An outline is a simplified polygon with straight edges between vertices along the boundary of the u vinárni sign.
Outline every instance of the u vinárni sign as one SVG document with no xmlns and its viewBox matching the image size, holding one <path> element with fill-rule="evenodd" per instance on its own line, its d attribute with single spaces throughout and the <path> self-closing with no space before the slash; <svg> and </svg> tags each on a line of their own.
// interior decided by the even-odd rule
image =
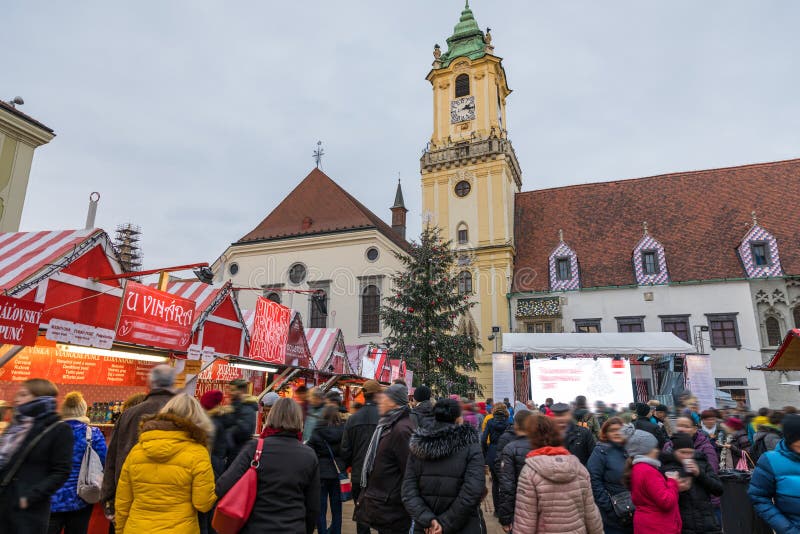
<svg viewBox="0 0 800 534">
<path fill-rule="evenodd" d="M 122 300 L 120 315 L 116 330 L 116 341 L 185 352 L 190 344 L 195 313 L 195 302 L 128 280 Z"/>
<path fill-rule="evenodd" d="M 280 364 L 286 364 L 286 349 L 289 332 L 291 313 L 290 309 L 263 297 L 259 297 L 256 304 L 253 329 L 251 340 L 249 355 L 251 359 Z"/>
</svg>

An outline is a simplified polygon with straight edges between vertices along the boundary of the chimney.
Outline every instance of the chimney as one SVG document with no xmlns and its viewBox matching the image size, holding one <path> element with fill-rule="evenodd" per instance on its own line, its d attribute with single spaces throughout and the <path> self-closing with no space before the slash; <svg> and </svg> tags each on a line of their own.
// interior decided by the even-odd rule
<svg viewBox="0 0 800 534">
<path fill-rule="evenodd" d="M 400 181 L 399 177 L 394 204 L 391 208 L 392 216 L 392 228 L 402 239 L 406 239 L 406 215 L 408 211 L 405 207 Z"/>
</svg>

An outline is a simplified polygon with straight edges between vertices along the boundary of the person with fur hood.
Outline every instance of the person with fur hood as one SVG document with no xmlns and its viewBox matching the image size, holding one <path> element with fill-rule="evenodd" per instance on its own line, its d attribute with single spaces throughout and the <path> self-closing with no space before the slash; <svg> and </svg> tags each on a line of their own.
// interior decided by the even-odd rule
<svg viewBox="0 0 800 534">
<path fill-rule="evenodd" d="M 200 530 L 198 512 L 209 512 L 216 500 L 214 475 L 208 450 L 213 430 L 213 426 L 197 400 L 185 394 L 180 394 L 173 397 L 158 414 L 142 418 L 140 440 L 129 453 L 123 465 L 115 497 L 115 522 L 116 534 L 130 534 L 164 532 L 175 534 L 197 534 Z"/>
<path fill-rule="evenodd" d="M 515 534 L 603 534 L 603 525 L 600 513 L 594 501 L 589 473 L 579 459 L 562 446 L 564 439 L 552 419 L 546 416 L 536 414 L 527 418 L 526 427 L 532 449 L 528 454 L 518 482 L 514 519 L 511 531 Z"/>
<path fill-rule="evenodd" d="M 411 436 L 408 461 L 402 486 L 402 501 L 413 521 L 415 534 L 430 532 L 438 534 L 461 533 L 466 534 L 486 532 L 486 526 L 479 506 L 485 489 L 484 461 L 477 430 L 471 425 L 462 422 L 460 402 L 450 399 L 438 400 L 433 410 L 434 422 L 430 427 L 417 429 Z"/>
</svg>

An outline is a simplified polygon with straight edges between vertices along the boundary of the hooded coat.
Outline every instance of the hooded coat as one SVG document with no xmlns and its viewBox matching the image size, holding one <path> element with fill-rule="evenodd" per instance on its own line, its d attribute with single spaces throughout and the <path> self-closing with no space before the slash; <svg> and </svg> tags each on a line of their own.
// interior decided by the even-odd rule
<svg viewBox="0 0 800 534">
<path fill-rule="evenodd" d="M 505 526 L 513 523 L 518 480 L 531 448 L 530 439 L 526 436 L 519 436 L 513 433 L 513 437 L 507 441 L 498 457 L 497 469 L 499 477 L 499 502 L 497 506 L 497 514 L 501 525 Z"/>
<path fill-rule="evenodd" d="M 603 526 L 601 517 L 592 495 L 589 473 L 577 458 L 562 447 L 545 447 L 529 452 L 518 482 L 514 521 L 512 531 L 516 534 L 603 534 Z"/>
<path fill-rule="evenodd" d="M 694 459 L 698 466 L 700 473 L 693 478 L 691 489 L 679 493 L 679 506 L 682 523 L 682 534 L 721 534 L 722 530 L 716 518 L 712 504 L 711 497 L 719 497 L 723 492 L 722 482 L 714 472 L 705 456 L 695 451 Z M 684 472 L 682 463 L 675 458 L 673 454 L 669 453 L 662 456 L 662 472 L 677 471 L 683 476 L 691 476 Z"/>
<path fill-rule="evenodd" d="M 241 400 L 234 401 L 230 404 L 232 411 L 230 415 L 231 426 L 230 430 L 232 442 L 228 452 L 228 466 L 234 461 L 245 444 L 251 440 L 255 432 L 258 409 L 258 400 L 256 397 L 247 395 Z"/>
<path fill-rule="evenodd" d="M 359 484 L 364 462 L 369 444 L 379 420 L 378 408 L 373 400 L 367 400 L 363 407 L 346 421 L 341 447 L 341 456 L 347 466 L 352 467 L 351 478 L 354 485 Z"/>
<path fill-rule="evenodd" d="M 682 526 L 679 504 L 679 489 L 678 484 L 675 480 L 666 478 L 655 466 L 643 462 L 633 464 L 631 475 L 631 498 L 636 509 L 633 520 L 634 533 L 680 534 Z"/>
<path fill-rule="evenodd" d="M 487 423 L 482 435 L 481 442 L 484 451 L 486 463 L 493 472 L 495 469 L 495 462 L 499 451 L 497 446 L 502 435 L 508 428 L 510 423 L 509 418 L 501 413 L 499 413 L 491 418 Z"/>
<path fill-rule="evenodd" d="M 345 464 L 342 458 L 341 447 L 342 438 L 344 433 L 344 424 L 334 426 L 328 425 L 316 427 L 307 445 L 313 449 L 317 456 L 319 464 L 319 472 L 320 480 L 338 480 L 338 474 L 337 467 L 342 473 L 345 469 Z M 335 466 L 331 454 L 335 458 L 336 464 Z"/>
<path fill-rule="evenodd" d="M 208 512 L 216 501 L 213 470 L 207 448 L 208 434 L 189 420 L 164 412 L 143 420 L 138 444 L 131 450 L 122 468 L 117 488 L 115 503 L 117 534 L 136 533 L 159 534 L 194 534 L 199 532 L 198 512 Z"/>
<path fill-rule="evenodd" d="M 484 463 L 477 430 L 469 424 L 459 425 L 437 422 L 433 427 L 416 429 L 410 440 L 409 456 L 402 488 L 402 498 L 404 506 L 414 521 L 415 533 L 423 533 L 434 518 L 440 523 L 444 534 L 454 533 L 477 534 L 487 532 L 480 508 L 480 502 L 485 486 Z"/>
<path fill-rule="evenodd" d="M 758 515 L 766 521 L 776 532 L 790 534 L 800 534 L 800 455 L 791 450 L 782 439 L 773 451 L 768 452 L 759 459 L 756 468 L 753 472 L 748 492 L 750 498 Z"/>
<path fill-rule="evenodd" d="M 433 402 L 428 400 L 421 402 L 414 407 L 411 412 L 412 416 L 416 423 L 417 427 L 422 428 L 429 428 L 436 423 L 433 413 Z"/>
<path fill-rule="evenodd" d="M 215 478 L 217 478 L 223 474 L 227 466 L 229 454 L 233 447 L 232 433 L 230 431 L 234 424 L 232 417 L 232 410 L 230 406 L 224 406 L 220 405 L 208 412 L 208 415 L 214 427 L 214 438 L 211 449 L 211 460 Z"/>
</svg>

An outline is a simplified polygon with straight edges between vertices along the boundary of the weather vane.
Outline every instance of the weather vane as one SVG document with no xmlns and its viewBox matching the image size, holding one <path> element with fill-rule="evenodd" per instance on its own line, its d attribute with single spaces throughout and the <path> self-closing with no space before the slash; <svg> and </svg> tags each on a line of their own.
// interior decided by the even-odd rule
<svg viewBox="0 0 800 534">
<path fill-rule="evenodd" d="M 313 155 L 317 168 L 319 168 L 321 164 L 322 157 L 325 153 L 322 147 L 322 141 L 317 141 L 317 148 L 314 150 Z"/>
</svg>

